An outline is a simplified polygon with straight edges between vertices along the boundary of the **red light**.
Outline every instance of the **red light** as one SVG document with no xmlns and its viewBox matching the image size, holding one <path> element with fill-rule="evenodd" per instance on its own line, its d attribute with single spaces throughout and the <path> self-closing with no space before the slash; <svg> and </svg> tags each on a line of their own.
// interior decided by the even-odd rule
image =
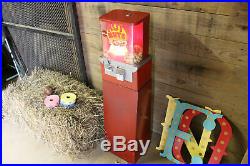
<svg viewBox="0 0 250 166">
<path fill-rule="evenodd" d="M 114 10 L 109 13 L 104 15 L 100 17 L 101 22 L 101 26 L 103 45 L 103 55 L 109 59 L 122 62 L 124 63 L 133 64 L 139 63 L 144 57 L 148 56 L 148 28 L 144 28 L 148 27 L 149 17 L 148 13 L 139 12 L 135 12 L 124 10 Z M 145 27 L 143 24 L 147 24 Z"/>
</svg>

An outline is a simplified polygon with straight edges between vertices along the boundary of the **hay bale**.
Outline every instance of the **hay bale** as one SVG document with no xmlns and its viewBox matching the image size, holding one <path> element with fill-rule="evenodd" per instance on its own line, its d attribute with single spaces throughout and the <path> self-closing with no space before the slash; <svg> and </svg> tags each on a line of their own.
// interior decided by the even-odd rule
<svg viewBox="0 0 250 166">
<path fill-rule="evenodd" d="M 3 117 L 17 123 L 20 126 L 29 130 L 38 138 L 46 142 L 57 152 L 68 155 L 74 158 L 78 158 L 83 154 L 85 154 L 95 147 L 96 143 L 104 136 L 103 121 L 103 102 L 101 93 L 89 88 L 82 83 L 66 75 L 56 72 L 48 70 L 35 69 L 30 76 L 27 76 L 15 83 L 9 85 L 3 92 Z M 62 93 L 69 92 L 74 92 L 77 96 L 76 108 L 71 109 L 66 109 L 62 107 L 51 109 L 46 108 L 44 104 L 44 88 L 47 86 L 52 86 L 55 90 L 55 94 L 61 95 Z"/>
</svg>

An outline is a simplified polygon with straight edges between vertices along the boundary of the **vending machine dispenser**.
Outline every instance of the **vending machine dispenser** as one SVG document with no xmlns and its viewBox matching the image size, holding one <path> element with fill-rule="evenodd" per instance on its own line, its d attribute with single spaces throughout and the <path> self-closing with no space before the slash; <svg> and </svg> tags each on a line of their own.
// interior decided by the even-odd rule
<svg viewBox="0 0 250 166">
<path fill-rule="evenodd" d="M 149 13 L 135 11 L 121 10 L 114 10 L 100 17 L 103 46 L 103 55 L 101 59 L 101 64 L 103 84 L 104 110 L 104 123 L 106 139 L 110 141 L 112 146 L 114 136 L 124 136 L 126 139 L 126 144 L 130 140 L 141 140 L 145 143 L 151 136 L 150 127 L 151 115 L 151 76 L 152 60 L 148 53 L 149 41 Z M 113 151 L 113 148 L 110 149 L 113 153 L 130 163 L 134 163 L 139 159 L 141 150 L 139 146 L 138 151 L 131 151 L 127 150 L 119 152 Z"/>
</svg>

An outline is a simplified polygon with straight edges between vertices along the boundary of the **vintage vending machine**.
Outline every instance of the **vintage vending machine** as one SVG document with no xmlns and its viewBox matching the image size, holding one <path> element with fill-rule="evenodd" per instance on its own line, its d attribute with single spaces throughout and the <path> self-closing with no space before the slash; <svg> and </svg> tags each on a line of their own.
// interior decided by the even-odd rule
<svg viewBox="0 0 250 166">
<path fill-rule="evenodd" d="M 151 76 L 152 60 L 148 53 L 149 41 L 149 13 L 135 11 L 121 10 L 114 10 L 100 17 L 103 46 L 103 55 L 101 59 L 101 64 L 103 84 L 104 108 L 104 123 L 106 139 L 110 141 L 112 147 L 113 137 L 116 136 L 124 136 L 126 139 L 126 143 L 130 140 L 143 140 L 144 143 L 151 138 L 150 126 L 151 116 L 151 97 L 152 85 Z M 127 150 L 120 152 L 111 151 L 116 155 L 130 163 L 134 163 L 139 159 L 141 150 L 139 146 L 139 151 L 129 151 Z"/>
</svg>

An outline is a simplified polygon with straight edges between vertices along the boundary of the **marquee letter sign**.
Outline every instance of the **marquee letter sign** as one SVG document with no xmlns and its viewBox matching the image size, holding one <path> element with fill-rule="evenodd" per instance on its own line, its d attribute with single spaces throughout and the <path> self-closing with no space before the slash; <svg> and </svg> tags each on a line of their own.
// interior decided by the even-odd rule
<svg viewBox="0 0 250 166">
<path fill-rule="evenodd" d="M 191 156 L 191 164 L 203 164 L 203 159 L 208 148 L 209 143 L 215 141 L 210 139 L 210 136 L 216 126 L 216 120 L 219 124 L 221 129 L 220 134 L 214 146 L 210 146 L 212 153 L 208 162 L 210 164 L 214 164 L 219 163 L 224 155 L 226 155 L 226 148 L 231 138 L 232 134 L 232 130 L 230 125 L 226 119 L 223 116 L 219 110 L 213 110 L 207 107 L 203 108 L 186 103 L 181 101 L 177 98 L 174 98 L 170 96 L 166 96 L 169 99 L 167 111 L 164 124 L 162 122 L 163 129 L 159 147 L 155 149 L 164 151 L 159 156 L 165 157 L 172 161 L 176 163 L 186 163 L 182 156 L 181 151 L 184 142 L 185 146 L 186 144 L 187 149 Z M 203 123 L 203 131 L 199 142 L 198 144 L 192 133 L 190 127 L 191 122 L 193 118 L 202 114 L 206 115 L 206 119 Z"/>
</svg>

